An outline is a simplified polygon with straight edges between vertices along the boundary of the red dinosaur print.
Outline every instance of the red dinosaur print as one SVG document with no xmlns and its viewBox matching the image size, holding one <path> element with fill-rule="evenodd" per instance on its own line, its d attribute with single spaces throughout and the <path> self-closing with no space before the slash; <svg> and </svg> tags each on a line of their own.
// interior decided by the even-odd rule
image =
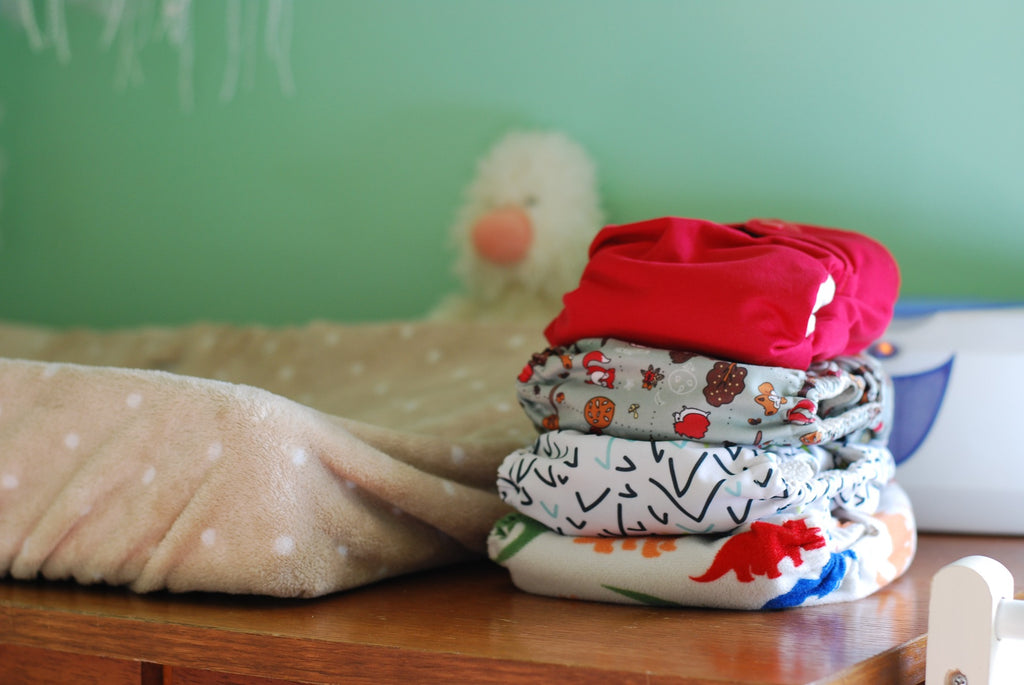
<svg viewBox="0 0 1024 685">
<path fill-rule="evenodd" d="M 719 550 L 710 568 L 702 576 L 690 576 L 695 582 L 709 582 L 719 579 L 732 570 L 740 582 L 752 582 L 755 574 L 777 579 L 782 575 L 778 568 L 779 563 L 788 556 L 797 567 L 803 563 L 800 549 L 809 550 L 817 549 L 827 544 L 817 527 L 808 528 L 804 519 L 786 521 L 781 525 L 759 521 L 752 524 L 750 530 L 736 534 L 727 540 Z"/>
</svg>

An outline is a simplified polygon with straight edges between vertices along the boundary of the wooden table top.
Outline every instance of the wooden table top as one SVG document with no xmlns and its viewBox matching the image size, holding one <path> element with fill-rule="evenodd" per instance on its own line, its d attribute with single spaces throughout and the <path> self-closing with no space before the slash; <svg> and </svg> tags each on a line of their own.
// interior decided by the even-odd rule
<svg viewBox="0 0 1024 685">
<path fill-rule="evenodd" d="M 311 601 L 196 594 L 137 595 L 120 588 L 84 587 L 64 583 L 0 581 L 0 642 L 168 665 L 312 682 L 561 682 L 802 684 L 807 683 L 918 683 L 923 681 L 928 598 L 932 575 L 945 564 L 975 553 L 999 559 L 1018 578 L 1024 579 L 1024 538 L 923 535 L 916 560 L 905 577 L 871 597 L 856 602 L 767 613 L 620 606 L 538 597 L 515 590 L 504 570 L 483 561 L 414 575 Z"/>
</svg>

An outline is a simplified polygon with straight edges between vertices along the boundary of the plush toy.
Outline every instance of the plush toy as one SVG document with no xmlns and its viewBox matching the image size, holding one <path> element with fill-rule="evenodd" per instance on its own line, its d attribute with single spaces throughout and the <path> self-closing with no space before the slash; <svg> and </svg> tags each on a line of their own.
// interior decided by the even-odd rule
<svg viewBox="0 0 1024 685">
<path fill-rule="evenodd" d="M 429 315 L 433 319 L 493 321 L 508 320 L 549 320 L 560 311 L 562 295 L 576 286 L 586 262 L 589 243 L 602 225 L 603 217 L 599 204 L 594 164 L 579 145 L 558 132 L 511 132 L 501 139 L 480 161 L 475 178 L 467 189 L 464 203 L 450 232 L 458 255 L 453 269 L 462 282 L 463 292 L 447 296 Z"/>
</svg>

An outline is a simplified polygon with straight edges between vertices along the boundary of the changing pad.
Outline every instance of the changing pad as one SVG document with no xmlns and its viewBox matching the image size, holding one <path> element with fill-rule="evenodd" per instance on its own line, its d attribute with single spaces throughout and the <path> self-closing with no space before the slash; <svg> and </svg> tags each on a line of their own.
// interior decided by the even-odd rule
<svg viewBox="0 0 1024 685">
<path fill-rule="evenodd" d="M 287 596 L 316 596 L 484 554 L 490 525 L 509 511 L 494 491 L 493 475 L 504 456 L 536 434 L 517 405 L 512 383 L 524 353 L 542 343 L 532 326 L 416 322 L 357 325 L 318 323 L 287 329 L 216 325 L 110 331 L 64 331 L 0 323 L 0 577 L 61 579 L 130 586 L 134 591 L 209 591 Z"/>
</svg>

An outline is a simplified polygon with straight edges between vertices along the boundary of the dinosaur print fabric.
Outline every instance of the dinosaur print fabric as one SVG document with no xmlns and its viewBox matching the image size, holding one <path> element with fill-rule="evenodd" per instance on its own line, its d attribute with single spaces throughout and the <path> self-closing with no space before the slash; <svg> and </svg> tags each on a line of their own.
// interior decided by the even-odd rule
<svg viewBox="0 0 1024 685">
<path fill-rule="evenodd" d="M 820 510 L 802 518 L 781 515 L 744 524 L 728 535 L 609 537 L 561 535 L 522 513 L 509 514 L 494 526 L 488 540 L 490 557 L 509 570 L 516 587 L 535 594 L 617 603 L 671 607 L 699 606 L 752 610 L 772 610 L 854 600 L 868 596 L 898 578 L 910 564 L 916 549 L 916 529 L 909 499 L 895 481 L 882 489 L 875 514 L 847 518 Z"/>
<path fill-rule="evenodd" d="M 507 457 L 498 471 L 498 491 L 504 502 L 561 534 L 608 536 L 705 534 L 727 533 L 747 522 L 765 519 L 785 511 L 802 517 L 815 510 L 827 514 L 834 509 L 873 514 L 878 504 L 879 492 L 895 475 L 895 463 L 888 449 L 879 444 L 784 446 L 771 450 L 735 445 L 712 445 L 687 441 L 665 442 L 632 440 L 570 431 L 544 432 L 531 448 L 518 450 Z"/>
<path fill-rule="evenodd" d="M 533 423 L 541 430 L 572 429 L 640 440 L 688 440 L 758 446 L 822 444 L 849 437 L 876 438 L 862 433 L 878 426 L 889 426 L 893 386 L 877 360 L 867 355 L 837 358 L 813 364 L 808 371 L 737 363 L 682 351 L 662 350 L 611 339 L 585 339 L 565 347 L 551 348 L 532 356 L 516 379 L 519 402 Z"/>
</svg>

